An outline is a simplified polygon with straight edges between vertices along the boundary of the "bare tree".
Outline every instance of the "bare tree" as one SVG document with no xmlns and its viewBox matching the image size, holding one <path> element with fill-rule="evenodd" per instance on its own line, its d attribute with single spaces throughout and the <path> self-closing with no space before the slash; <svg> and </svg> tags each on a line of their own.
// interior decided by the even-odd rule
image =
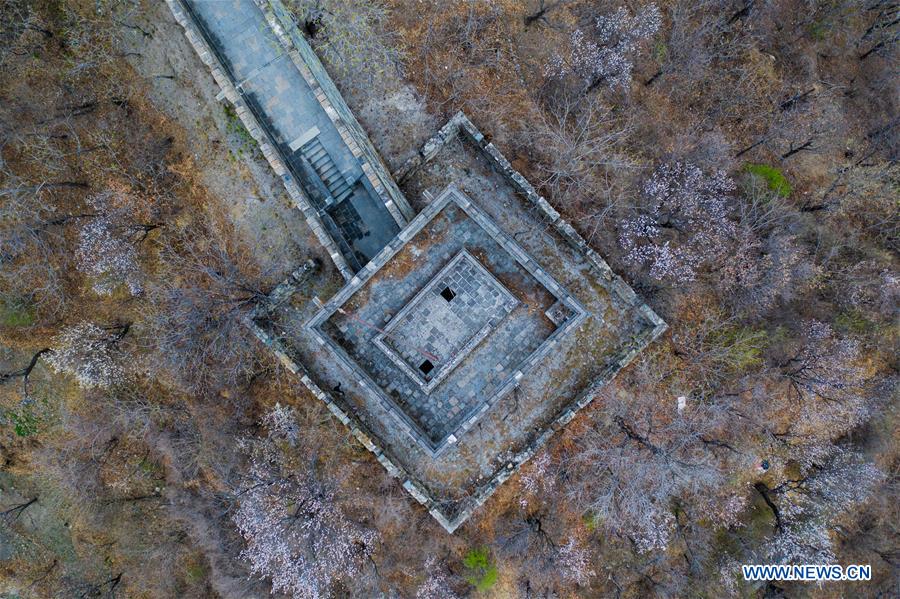
<svg viewBox="0 0 900 599">
<path fill-rule="evenodd" d="M 523 21 L 526 28 L 540 22 L 545 22 L 548 14 L 566 4 L 569 0 L 559 0 L 548 2 L 545 0 L 539 0 L 536 7 L 523 17 Z"/>
<path fill-rule="evenodd" d="M 22 378 L 22 397 L 29 397 L 29 392 L 28 385 L 31 374 L 37 365 L 41 357 L 51 351 L 50 348 L 43 348 L 33 354 L 28 364 L 22 368 L 4 372 L 0 372 L 0 384 L 4 384 L 9 382 L 18 378 Z"/>
<path fill-rule="evenodd" d="M 896 191 L 900 185 L 900 166 L 895 162 L 857 164 L 843 170 L 823 198 L 825 206 L 833 213 L 835 221 L 843 227 L 849 222 L 855 225 L 863 236 L 894 252 L 900 251 L 900 213 L 896 208 Z"/>
<path fill-rule="evenodd" d="M 338 0 L 289 0 L 288 5 L 316 48 L 323 52 L 328 61 L 345 72 L 353 72 L 357 81 L 361 76 L 371 83 L 374 78 L 387 72 L 396 73 L 402 69 L 403 54 L 398 38 L 386 25 L 388 18 L 388 8 L 379 0 L 354 0 L 349 2 Z"/>
<path fill-rule="evenodd" d="M 91 213 L 77 212 L 65 212 L 57 210 L 53 198 L 55 192 L 74 188 L 83 189 L 88 187 L 86 183 L 75 181 L 43 182 L 36 184 L 30 184 L 17 178 L 9 170 L 0 171 L 0 262 L 0 281 L 3 285 L 4 294 L 15 296 L 50 312 L 60 309 L 66 300 L 64 285 L 65 267 L 68 261 L 63 232 L 63 227 L 78 220 L 93 217 Z"/>
<path fill-rule="evenodd" d="M 267 296 L 262 287 L 261 276 L 246 248 L 240 245 L 228 248 L 225 243 L 209 230 L 201 226 L 194 227 L 160 238 L 159 257 L 166 270 L 158 275 L 147 291 L 155 307 L 147 319 L 147 341 L 153 353 L 151 367 L 156 372 L 174 372 L 182 383 L 195 390 L 223 389 L 233 385 L 254 372 L 256 349 L 243 322 L 246 315 L 255 304 L 266 300 Z"/>
<path fill-rule="evenodd" d="M 675 353 L 686 362 L 685 369 L 693 383 L 691 392 L 706 396 L 720 392 L 724 386 L 742 374 L 762 366 L 764 362 L 764 351 L 767 346 L 767 333 L 763 330 L 743 326 L 738 319 L 713 306 L 703 305 L 698 323 L 678 323 L 674 328 L 672 339 Z"/>
<path fill-rule="evenodd" d="M 666 40 L 665 53 L 658 57 L 660 64 L 659 70 L 645 83 L 652 84 L 665 74 L 678 75 L 679 83 L 691 85 L 708 76 L 708 70 L 718 54 L 726 54 L 721 47 L 734 41 L 726 35 L 728 31 L 727 21 L 722 14 L 721 5 L 713 0 L 681 0 L 671 5 L 668 12 L 669 26 L 663 30 Z"/>
<path fill-rule="evenodd" d="M 858 57 L 861 62 L 877 54 L 889 55 L 900 40 L 900 18 L 896 4 L 883 0 L 879 0 L 870 4 L 867 9 L 871 17 L 870 23 L 857 42 L 857 46 L 862 50 Z"/>
<path fill-rule="evenodd" d="M 659 385 L 672 374 L 651 355 L 641 360 L 627 377 L 634 386 L 626 388 L 624 379 L 612 387 L 602 397 L 604 410 L 596 413 L 586 429 L 576 439 L 577 452 L 565 457 L 573 471 L 567 482 L 566 494 L 575 505 L 583 506 L 597 523 L 613 534 L 630 540 L 639 553 L 666 548 L 675 530 L 675 518 L 671 503 L 677 498 L 690 497 L 715 488 L 724 481 L 724 473 L 713 450 L 714 436 L 724 414 L 714 405 L 696 404 L 677 414 L 674 396 L 666 395 L 667 386 Z"/>
<path fill-rule="evenodd" d="M 9 0 L 0 7 L 0 67 L 8 68 L 16 62 L 15 57 L 26 56 L 42 46 L 45 41 L 53 37 L 53 33 L 42 23 L 40 17 L 31 5 L 26 0 Z"/>
<path fill-rule="evenodd" d="M 595 102 L 565 100 L 550 113 L 542 112 L 540 126 L 536 134 L 536 146 L 542 153 L 541 165 L 542 183 L 556 204 L 587 213 L 584 218 L 589 222 L 589 238 L 606 223 L 606 217 L 622 200 L 622 180 L 638 166 L 624 153 L 623 144 L 633 130 L 631 124 L 613 115 L 612 111 Z"/>
<path fill-rule="evenodd" d="M 286 593 L 299 599 L 327 597 L 334 583 L 341 580 L 346 581 L 358 576 L 368 562 L 377 538 L 374 532 L 350 520 L 336 502 L 336 490 L 318 475 L 313 462 L 294 463 L 274 437 L 248 440 L 244 443 L 250 455 L 250 463 L 245 482 L 237 494 L 238 506 L 232 518 L 247 545 L 241 556 L 249 561 L 253 574 L 272 579 L 272 593 Z M 283 417 L 277 416 L 267 422 L 281 422 Z"/>
</svg>

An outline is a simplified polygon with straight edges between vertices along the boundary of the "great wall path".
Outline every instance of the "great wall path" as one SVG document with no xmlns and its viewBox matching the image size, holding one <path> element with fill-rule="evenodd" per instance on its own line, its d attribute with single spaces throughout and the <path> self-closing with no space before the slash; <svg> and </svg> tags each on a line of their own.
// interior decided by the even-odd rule
<svg viewBox="0 0 900 599">
<path fill-rule="evenodd" d="M 166 0 L 170 8 L 203 62 L 208 66 L 221 89 L 220 99 L 230 101 L 262 152 L 345 278 L 349 279 L 384 248 L 414 214 L 314 52 L 298 30 L 280 0 Z"/>
</svg>

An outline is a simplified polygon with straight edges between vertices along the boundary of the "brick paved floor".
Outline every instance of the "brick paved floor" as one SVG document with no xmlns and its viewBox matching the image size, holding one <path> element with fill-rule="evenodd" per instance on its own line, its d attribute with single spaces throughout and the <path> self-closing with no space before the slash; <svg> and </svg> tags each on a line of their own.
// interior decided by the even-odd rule
<svg viewBox="0 0 900 599">
<path fill-rule="evenodd" d="M 386 334 L 379 335 L 377 339 L 388 357 L 396 363 L 427 393 L 454 368 L 503 321 L 518 302 L 503 285 L 486 270 L 468 252 L 462 251 L 433 279 L 385 327 Z"/>
</svg>

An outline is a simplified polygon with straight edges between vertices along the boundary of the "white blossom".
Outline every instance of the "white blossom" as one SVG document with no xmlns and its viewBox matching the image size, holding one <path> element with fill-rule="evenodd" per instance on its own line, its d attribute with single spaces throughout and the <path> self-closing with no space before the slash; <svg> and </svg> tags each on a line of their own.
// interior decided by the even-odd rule
<svg viewBox="0 0 900 599">
<path fill-rule="evenodd" d="M 284 407 L 278 402 L 262 419 L 262 423 L 268 431 L 270 438 L 287 441 L 291 446 L 296 445 L 299 438 L 299 428 L 296 421 L 296 411 L 291 407 Z"/>
<path fill-rule="evenodd" d="M 625 7 L 620 7 L 613 14 L 597 17 L 593 32 L 587 34 L 580 29 L 573 30 L 570 40 L 570 50 L 567 56 L 556 54 L 545 69 L 548 76 L 562 76 L 571 71 L 590 88 L 602 83 L 611 89 L 627 89 L 632 80 L 633 58 L 637 51 L 639 43 L 653 36 L 661 26 L 662 16 L 658 7 L 651 3 L 632 16 Z"/>
<path fill-rule="evenodd" d="M 721 171 L 709 176 L 694 165 L 677 163 L 659 168 L 645 184 L 643 191 L 649 202 L 648 211 L 621 223 L 619 241 L 629 261 L 649 266 L 650 276 L 658 280 L 694 281 L 698 268 L 717 260 L 725 254 L 737 231 L 736 226 L 729 217 L 728 198 L 736 187 L 734 181 Z"/>
<path fill-rule="evenodd" d="M 848 432 L 869 418 L 870 408 L 864 390 L 869 381 L 859 342 L 851 338 L 839 338 L 828 324 L 816 321 L 805 322 L 806 343 L 784 369 L 784 373 L 801 403 L 801 411 L 793 426 L 793 433 L 801 437 L 826 435 L 831 439 Z"/>
<path fill-rule="evenodd" d="M 532 461 L 531 465 L 522 474 L 520 480 L 523 488 L 523 492 L 520 501 L 520 505 L 523 509 L 527 508 L 529 501 L 529 497 L 544 493 L 551 489 L 557 480 L 550 474 L 551 460 L 549 453 L 543 452 L 539 457 Z"/>
<path fill-rule="evenodd" d="M 719 565 L 718 569 L 719 579 L 727 595 L 733 597 L 738 596 L 738 583 L 742 562 L 733 557 L 727 556 Z"/>
<path fill-rule="evenodd" d="M 781 525 L 774 539 L 765 547 L 766 557 L 774 563 L 835 563 L 836 559 L 831 532 L 835 527 L 836 519 L 865 499 L 885 476 L 873 465 L 863 460 L 859 454 L 841 447 L 832 447 L 821 456 L 821 461 L 811 466 L 799 481 L 790 481 L 784 485 L 778 502 Z"/>
<path fill-rule="evenodd" d="M 133 296 L 139 294 L 142 290 L 137 254 L 134 244 L 124 237 L 111 218 L 107 216 L 100 216 L 89 221 L 81 228 L 75 253 L 77 269 L 92 279 L 92 287 L 97 294 L 110 295 L 121 285 L 125 285 Z"/>
<path fill-rule="evenodd" d="M 670 540 L 675 527 L 675 517 L 670 511 L 657 509 L 647 513 L 645 518 L 641 521 L 634 523 L 634 527 L 630 532 L 639 552 L 646 553 L 665 550 Z"/>
<path fill-rule="evenodd" d="M 459 596 L 451 590 L 451 585 L 445 569 L 440 566 L 437 559 L 433 557 L 429 557 L 425 564 L 425 569 L 428 574 L 426 581 L 417 589 L 415 599 L 459 599 Z"/>
<path fill-rule="evenodd" d="M 710 506 L 708 513 L 715 527 L 720 528 L 732 528 L 742 525 L 742 521 L 741 516 L 749 502 L 748 498 L 746 493 L 731 494 L 727 499 L 718 502 L 715 506 Z"/>
<path fill-rule="evenodd" d="M 120 382 L 125 378 L 116 344 L 121 337 L 121 333 L 115 333 L 91 323 L 85 322 L 65 328 L 54 340 L 51 351 L 45 360 L 56 370 L 71 375 L 85 388 L 108 387 Z"/>
<path fill-rule="evenodd" d="M 583 585 L 587 584 L 589 580 L 595 573 L 590 566 L 590 552 L 573 538 L 559 549 L 558 559 L 559 573 L 563 579 Z"/>
</svg>

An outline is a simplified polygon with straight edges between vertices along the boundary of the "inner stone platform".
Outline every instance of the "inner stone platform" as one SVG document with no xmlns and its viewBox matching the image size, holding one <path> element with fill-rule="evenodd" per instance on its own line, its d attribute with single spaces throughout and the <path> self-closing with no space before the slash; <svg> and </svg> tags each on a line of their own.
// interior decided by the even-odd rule
<svg viewBox="0 0 900 599">
<path fill-rule="evenodd" d="M 491 406 L 514 389 L 525 373 L 537 366 L 561 338 L 588 316 L 582 305 L 462 192 L 451 187 L 418 215 L 411 224 L 343 290 L 328 302 L 307 327 L 371 396 L 395 416 L 398 426 L 434 456 L 456 442 Z"/>
<path fill-rule="evenodd" d="M 376 336 L 374 342 L 400 368 L 427 393 L 431 392 L 464 358 L 500 324 L 518 303 L 508 290 L 465 250 L 461 250 L 389 323 L 382 333 Z"/>
</svg>

